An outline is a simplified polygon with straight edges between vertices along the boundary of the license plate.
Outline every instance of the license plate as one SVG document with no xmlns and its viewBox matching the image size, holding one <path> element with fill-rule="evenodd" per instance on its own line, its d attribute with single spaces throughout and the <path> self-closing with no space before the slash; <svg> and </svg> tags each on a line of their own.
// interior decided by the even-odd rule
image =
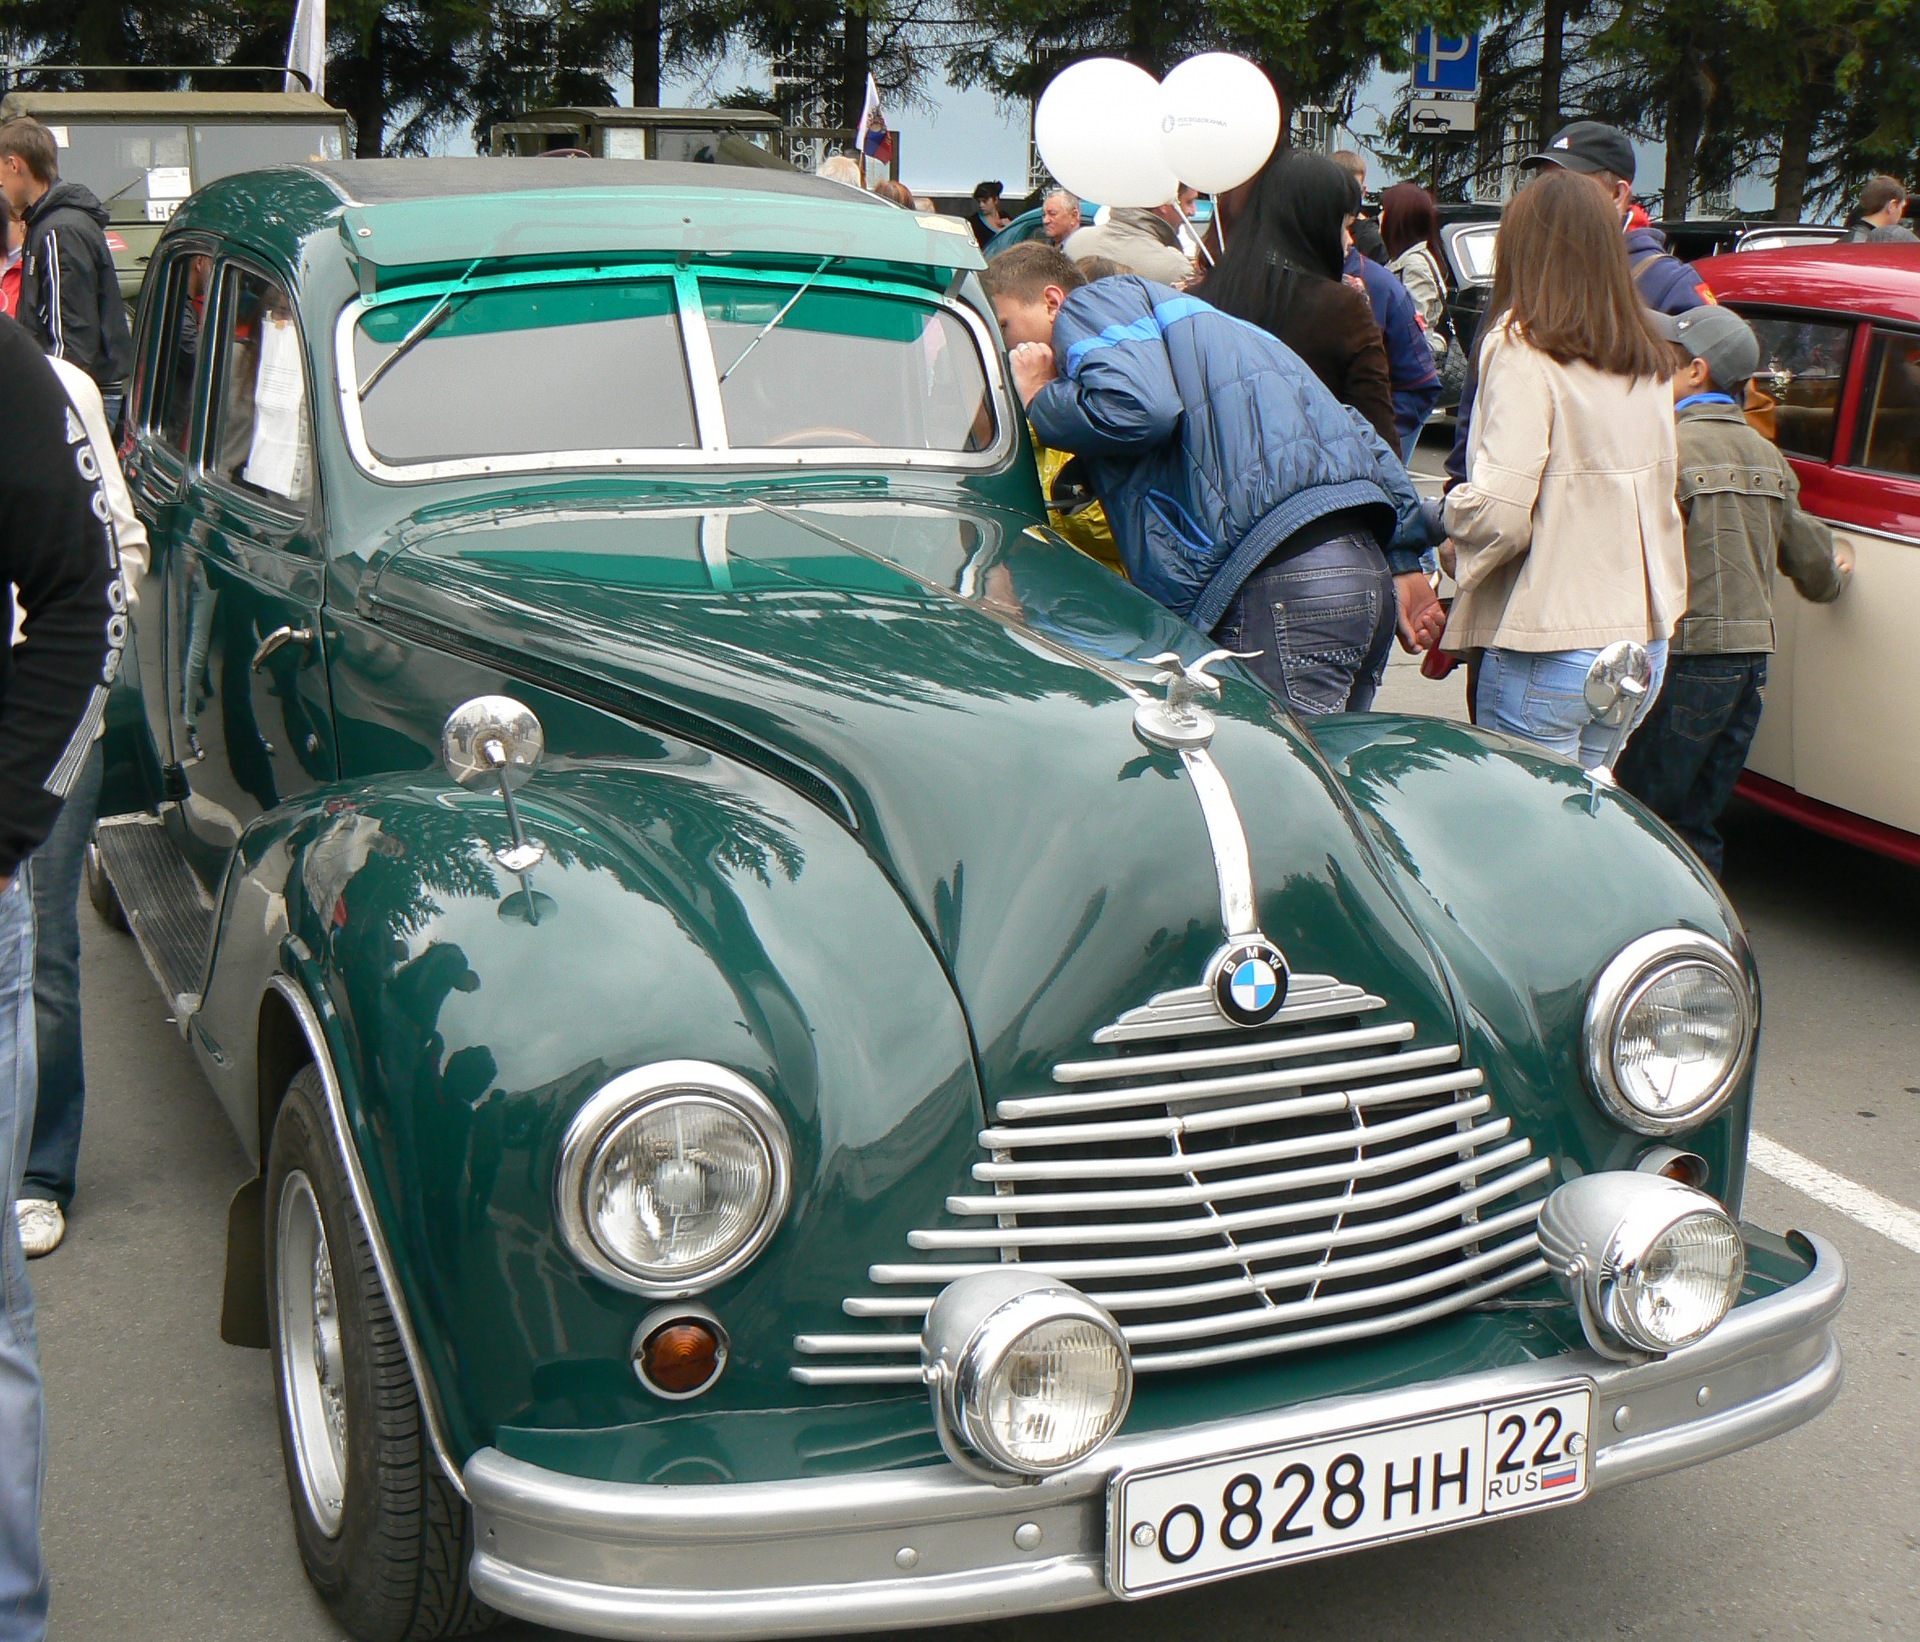
<svg viewBox="0 0 1920 1642">
<path fill-rule="evenodd" d="M 1109 1489 L 1109 1584 L 1120 1597 L 1139 1596 L 1422 1534 L 1476 1520 L 1578 1500 L 1588 1492 L 1592 1386 L 1584 1383 L 1513 1401 L 1464 1409 L 1314 1441 L 1116 1475 Z"/>
</svg>

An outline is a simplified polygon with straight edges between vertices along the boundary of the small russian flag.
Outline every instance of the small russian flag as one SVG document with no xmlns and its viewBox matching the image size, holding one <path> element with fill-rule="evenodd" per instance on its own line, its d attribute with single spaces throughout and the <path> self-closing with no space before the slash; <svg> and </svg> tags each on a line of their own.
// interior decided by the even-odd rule
<svg viewBox="0 0 1920 1642">
<path fill-rule="evenodd" d="M 866 92 L 858 133 L 859 146 L 864 156 L 884 163 L 891 163 L 894 153 L 894 137 L 880 108 L 877 84 L 870 72 L 867 77 Z"/>
<path fill-rule="evenodd" d="M 1540 1481 L 1540 1487 L 1542 1491 L 1554 1489 L 1574 1482 L 1578 1478 L 1579 1468 L 1577 1462 L 1570 1462 L 1543 1472 Z"/>
</svg>

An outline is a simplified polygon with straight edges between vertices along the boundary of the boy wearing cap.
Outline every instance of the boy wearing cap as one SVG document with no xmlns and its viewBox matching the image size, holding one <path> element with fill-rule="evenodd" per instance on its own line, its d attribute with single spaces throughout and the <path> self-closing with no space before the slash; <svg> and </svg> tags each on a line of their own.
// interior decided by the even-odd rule
<svg viewBox="0 0 1920 1642">
<path fill-rule="evenodd" d="M 1761 360 L 1758 342 L 1748 322 L 1724 307 L 1702 306 L 1677 316 L 1652 315 L 1654 326 L 1676 344 L 1685 361 L 1675 378 L 1680 508 L 1685 522 L 1689 591 L 1687 612 L 1671 641 L 1665 682 L 1656 704 L 1634 736 L 1617 770 L 1618 780 L 1685 838 L 1717 878 L 1724 848 L 1715 824 L 1730 798 L 1759 724 L 1768 658 L 1775 646 L 1770 583 L 1775 564 L 1813 602 L 1837 599 L 1851 571 L 1851 556 L 1824 525 L 1800 510 L 1798 478 L 1776 448 L 1746 423 L 1742 409 L 1745 385 Z"/>
</svg>

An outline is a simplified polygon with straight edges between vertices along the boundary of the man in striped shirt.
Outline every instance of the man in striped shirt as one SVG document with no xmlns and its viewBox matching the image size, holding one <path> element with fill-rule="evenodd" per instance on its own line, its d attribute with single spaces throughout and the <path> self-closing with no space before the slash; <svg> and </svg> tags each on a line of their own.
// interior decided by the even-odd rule
<svg viewBox="0 0 1920 1642">
<path fill-rule="evenodd" d="M 0 125 L 0 190 L 27 225 L 18 317 L 47 353 L 80 367 L 99 388 L 110 427 L 116 434 L 131 360 L 130 327 L 104 231 L 109 215 L 90 189 L 58 177 L 58 147 L 52 130 L 37 120 L 23 116 Z"/>
</svg>

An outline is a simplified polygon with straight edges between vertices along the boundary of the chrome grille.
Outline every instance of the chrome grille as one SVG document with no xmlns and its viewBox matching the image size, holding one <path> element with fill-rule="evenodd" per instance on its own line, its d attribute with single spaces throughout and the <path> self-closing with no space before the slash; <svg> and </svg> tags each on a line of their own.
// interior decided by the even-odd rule
<svg viewBox="0 0 1920 1642">
<path fill-rule="evenodd" d="M 1376 1022 L 1385 1001 L 1328 976 L 1294 975 L 1285 1006 L 1268 1026 L 1248 1031 L 1224 1019 L 1205 986 L 1164 993 L 1093 1035 L 1118 1053 L 1056 1065 L 1053 1090 L 999 1101 L 971 1174 L 982 1189 L 947 1199 L 953 1224 L 909 1233 L 912 1258 L 871 1267 L 872 1290 L 844 1300 L 844 1312 L 873 1326 L 858 1332 L 799 1335 L 793 1377 L 807 1384 L 917 1382 L 920 1321 L 943 1284 L 1008 1261 L 1062 1278 L 1103 1303 L 1122 1325 L 1141 1373 L 1210 1366 L 1391 1333 L 1475 1305 L 1544 1274 L 1535 1236 L 1539 1185 L 1552 1169 L 1491 1105 L 1480 1070 L 1463 1066 L 1458 1045 L 1417 1046 L 1410 1022 Z"/>
</svg>

